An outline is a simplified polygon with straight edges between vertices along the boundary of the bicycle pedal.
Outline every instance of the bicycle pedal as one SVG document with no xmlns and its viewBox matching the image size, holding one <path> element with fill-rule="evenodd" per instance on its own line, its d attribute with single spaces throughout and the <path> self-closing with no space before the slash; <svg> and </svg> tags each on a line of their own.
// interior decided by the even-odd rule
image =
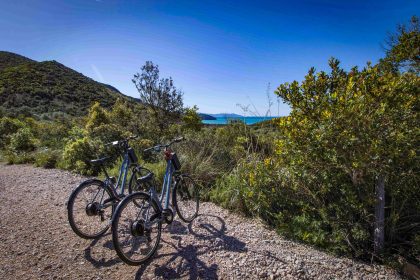
<svg viewBox="0 0 420 280">
<path fill-rule="evenodd" d="M 164 209 L 162 212 L 164 219 L 165 223 L 170 224 L 173 222 L 174 218 L 174 213 L 171 209 L 167 208 L 169 209 Z"/>
</svg>

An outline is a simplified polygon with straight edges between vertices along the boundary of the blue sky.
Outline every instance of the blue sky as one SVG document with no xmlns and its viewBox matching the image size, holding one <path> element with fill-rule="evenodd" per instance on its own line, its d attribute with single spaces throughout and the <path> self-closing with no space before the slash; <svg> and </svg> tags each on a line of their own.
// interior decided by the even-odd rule
<svg viewBox="0 0 420 280">
<path fill-rule="evenodd" d="M 332 56 L 339 58 L 346 69 L 354 65 L 362 66 L 368 61 L 376 62 L 383 54 L 382 44 L 388 32 L 393 31 L 398 23 L 406 22 L 413 15 L 419 15 L 420 5 L 418 1 L 333 1 L 329 0 L 275 1 L 131 1 L 85 0 L 65 1 L 51 0 L 11 1 L 0 0 L 0 50 L 12 51 L 39 61 L 56 60 L 98 81 L 113 85 L 125 94 L 139 96 L 130 79 L 148 59 L 160 66 L 162 76 L 172 76 L 176 86 L 183 90 L 186 105 L 198 105 L 201 112 L 214 113 L 227 112 L 244 113 L 238 104 L 254 106 L 261 116 L 267 112 L 267 84 L 271 84 L 270 95 L 275 104 L 271 111 L 272 115 L 286 115 L 290 111 L 286 105 L 281 104 L 278 111 L 274 89 L 281 83 L 301 79 L 312 65 L 319 70 L 327 70 L 327 61 Z"/>
</svg>

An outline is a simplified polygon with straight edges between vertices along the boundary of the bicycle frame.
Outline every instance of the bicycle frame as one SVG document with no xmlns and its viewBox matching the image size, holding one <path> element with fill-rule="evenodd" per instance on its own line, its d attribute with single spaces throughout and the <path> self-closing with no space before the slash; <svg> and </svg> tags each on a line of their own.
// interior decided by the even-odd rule
<svg viewBox="0 0 420 280">
<path fill-rule="evenodd" d="M 160 210 L 161 211 L 165 209 L 168 209 L 169 205 L 170 194 L 172 189 L 172 185 L 171 184 L 174 171 L 174 168 L 172 164 L 171 160 L 167 160 L 167 164 L 162 189 L 162 191 L 159 198 L 154 187 L 150 188 L 149 192 L 150 192 L 151 197 L 157 201 L 159 201 L 158 206 Z M 164 197 L 166 199 L 164 207 L 162 205 Z"/>
<path fill-rule="evenodd" d="M 126 181 L 130 163 L 128 154 L 127 152 L 124 154 L 123 161 L 120 168 L 118 177 L 116 185 L 114 187 L 114 191 L 117 191 L 119 187 L 120 189 L 120 194 L 123 194 L 124 192 L 124 188 Z"/>
<path fill-rule="evenodd" d="M 120 167 L 119 172 L 118 178 L 115 185 L 113 183 L 110 179 L 111 178 L 108 174 L 105 167 L 102 167 L 106 177 L 105 184 L 111 187 L 114 197 L 118 198 L 120 196 L 124 195 L 124 190 L 130 165 L 130 162 L 128 152 L 125 152 L 124 154 L 122 163 Z"/>
</svg>

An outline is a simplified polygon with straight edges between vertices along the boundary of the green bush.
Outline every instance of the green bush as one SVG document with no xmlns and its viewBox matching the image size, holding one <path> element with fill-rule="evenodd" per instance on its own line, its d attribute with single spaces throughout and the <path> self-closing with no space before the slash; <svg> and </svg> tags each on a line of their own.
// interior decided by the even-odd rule
<svg viewBox="0 0 420 280">
<path fill-rule="evenodd" d="M 386 180 L 386 213 L 385 228 L 387 253 L 396 249 L 401 252 L 410 251 L 415 244 L 415 235 L 419 230 L 420 196 L 417 149 L 418 129 L 418 90 L 420 83 L 420 78 L 412 73 L 397 73 L 381 72 L 379 66 L 368 66 L 360 71 L 354 67 L 349 73 L 340 68 L 338 60 L 332 59 L 330 63 L 331 73 L 310 71 L 302 83 L 295 82 L 282 84 L 276 92 L 292 107 L 291 115 L 280 120 L 281 135 L 277 143 L 278 164 L 288 168 L 292 185 L 299 186 L 299 191 L 289 197 L 291 205 L 295 204 L 297 210 L 292 216 L 282 210 L 282 218 L 286 225 L 281 229 L 302 240 L 322 246 L 339 253 L 348 253 L 369 258 L 372 252 L 375 199 L 374 187 L 378 176 L 384 176 Z M 311 229 L 311 232 L 322 230 L 315 238 L 303 228 Z M 299 203 L 293 203 L 295 197 Z"/>
<path fill-rule="evenodd" d="M 29 152 L 21 152 L 7 151 L 5 154 L 5 158 L 8 164 L 18 164 L 33 163 L 35 159 L 33 153 Z"/>
<path fill-rule="evenodd" d="M 71 124 L 68 122 L 38 122 L 36 131 L 36 136 L 40 142 L 40 146 L 45 147 L 52 149 L 62 149 L 66 141 L 64 139 L 68 138 L 69 134 L 72 130 Z"/>
<path fill-rule="evenodd" d="M 35 166 L 39 167 L 48 168 L 55 168 L 60 159 L 61 154 L 60 151 L 45 150 L 35 154 Z"/>
<path fill-rule="evenodd" d="M 197 111 L 198 111 L 198 107 L 196 106 L 191 107 L 193 108 L 187 108 L 184 115 L 182 119 L 183 123 L 183 129 L 196 131 L 200 131 L 202 129 L 203 125 L 201 118 L 198 114 Z"/>
<path fill-rule="evenodd" d="M 64 148 L 63 155 L 63 162 L 59 165 L 65 168 L 85 175 L 91 175 L 98 174 L 99 170 L 98 166 L 92 165 L 90 162 L 90 160 L 94 159 L 100 150 L 101 142 L 93 140 L 87 137 L 68 142 Z"/>
<path fill-rule="evenodd" d="M 272 168 L 272 160 L 268 158 L 264 160 L 259 159 L 256 155 L 251 155 L 247 158 L 241 160 L 233 170 L 217 180 L 216 185 L 210 192 L 210 199 L 215 202 L 219 203 L 226 208 L 242 212 L 248 215 L 257 216 L 264 218 L 270 223 L 274 222 L 271 216 L 274 209 L 273 206 L 276 202 L 278 198 L 279 178 L 279 172 Z"/>
<path fill-rule="evenodd" d="M 10 135 L 15 133 L 20 129 L 25 127 L 25 124 L 21 121 L 17 119 L 6 117 L 4 117 L 0 119 L 0 148 L 2 148 L 8 145 L 10 141 Z"/>
<path fill-rule="evenodd" d="M 36 146 L 35 144 L 35 140 L 32 133 L 29 128 L 25 127 L 20 129 L 15 133 L 10 136 L 10 141 L 9 148 L 14 151 L 17 152 L 27 152 L 32 151 L 34 150 Z"/>
</svg>

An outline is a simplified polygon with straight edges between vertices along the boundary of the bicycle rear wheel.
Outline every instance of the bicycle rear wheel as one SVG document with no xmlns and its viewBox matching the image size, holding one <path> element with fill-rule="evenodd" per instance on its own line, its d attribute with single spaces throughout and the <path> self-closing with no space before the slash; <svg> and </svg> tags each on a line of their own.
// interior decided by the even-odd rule
<svg viewBox="0 0 420 280">
<path fill-rule="evenodd" d="M 153 256 L 157 249 L 160 241 L 162 225 L 161 212 L 156 201 L 149 196 L 149 194 L 142 192 L 136 192 L 126 197 L 120 204 L 115 212 L 112 224 L 112 234 L 114 247 L 119 257 L 126 263 L 130 265 L 139 265 L 145 262 Z"/>
<path fill-rule="evenodd" d="M 192 221 L 198 215 L 199 207 L 199 190 L 197 185 L 191 177 L 187 175 L 181 175 L 179 179 L 176 183 L 173 192 L 173 204 L 179 216 L 183 221 L 188 223 Z"/>
<path fill-rule="evenodd" d="M 104 201 L 113 201 L 113 195 L 111 190 L 105 186 L 103 182 L 99 180 L 88 180 L 79 185 L 71 194 L 67 206 L 69 223 L 74 232 L 79 236 L 86 239 L 92 239 L 97 238 L 104 234 L 109 229 L 109 222 L 112 216 L 115 205 L 112 205 L 104 208 Z"/>
</svg>

